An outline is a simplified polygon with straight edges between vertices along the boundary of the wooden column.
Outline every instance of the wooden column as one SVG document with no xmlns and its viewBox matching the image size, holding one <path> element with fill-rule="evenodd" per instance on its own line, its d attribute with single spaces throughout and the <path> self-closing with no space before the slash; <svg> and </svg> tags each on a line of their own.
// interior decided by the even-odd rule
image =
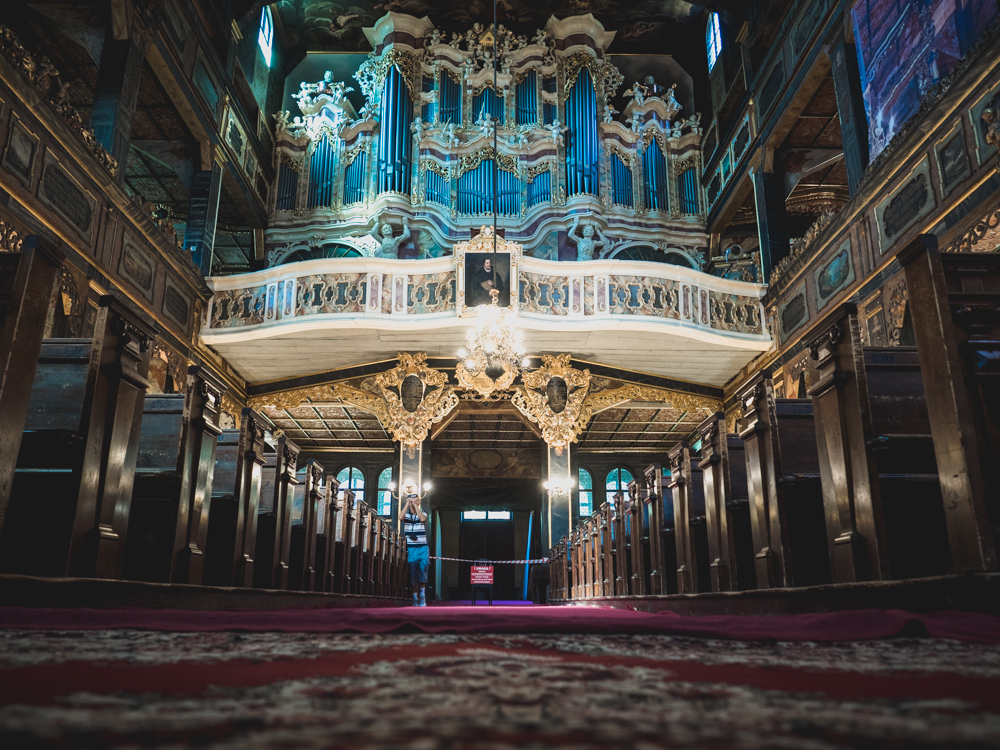
<svg viewBox="0 0 1000 750">
<path fill-rule="evenodd" d="M 812 399 L 829 547 L 834 583 L 889 579 L 889 563 L 882 512 L 877 462 L 871 452 L 873 434 L 866 376 L 856 307 L 850 302 L 831 311 L 816 327 L 820 334 L 809 341 L 811 381 L 808 393 Z"/>
<path fill-rule="evenodd" d="M 690 449 L 683 444 L 674 448 L 668 453 L 671 475 L 669 486 L 671 490 L 673 503 L 676 552 L 676 570 L 678 593 L 697 593 L 697 565 L 694 548 L 694 541 L 691 529 L 691 514 L 692 498 Z"/>
<path fill-rule="evenodd" d="M 212 486 L 215 464 L 216 442 L 222 431 L 218 424 L 222 396 L 227 390 L 226 386 L 205 367 L 191 365 L 188 369 L 184 422 L 181 438 L 183 461 L 181 468 L 181 489 L 171 566 L 171 582 L 201 584 L 204 570 L 204 557 L 208 535 Z"/>
<path fill-rule="evenodd" d="M 134 23 L 127 39 L 116 39 L 109 29 L 106 33 L 96 83 L 95 97 L 91 114 L 91 124 L 96 139 L 118 163 L 117 181 L 123 184 L 132 137 L 132 125 L 138 96 L 147 40 Z"/>
<path fill-rule="evenodd" d="M 868 142 L 868 123 L 865 111 L 855 45 L 841 38 L 833 46 L 829 54 L 836 95 L 841 134 L 850 195 L 853 196 L 868 164 L 869 153 Z"/>
<path fill-rule="evenodd" d="M 785 204 L 784 174 L 772 171 L 774 157 L 766 147 L 760 157 L 763 163 L 751 169 L 754 191 L 756 215 L 760 246 L 763 278 L 766 282 L 770 277 L 772 271 L 789 252 L 789 234 Z"/>
<path fill-rule="evenodd" d="M 777 471 L 773 461 L 779 455 L 776 432 L 772 428 L 776 422 L 773 386 L 769 373 L 760 372 L 738 394 L 742 407 L 742 422 L 739 434 L 745 444 L 752 533 L 754 546 L 756 582 L 759 589 L 786 586 L 786 573 L 782 552 L 782 519 L 770 500 L 776 493 Z"/>
<path fill-rule="evenodd" d="M 702 458 L 698 466 L 702 469 L 707 521 L 711 583 L 713 591 L 731 591 L 736 589 L 735 543 L 733 529 L 729 527 L 727 506 L 732 495 L 730 480 L 727 433 L 724 414 L 719 411 L 700 425 L 698 431 L 702 444 Z"/>
<path fill-rule="evenodd" d="M 64 260 L 64 254 L 34 234 L 23 239 L 21 251 L 16 253 L 0 253 L 0 369 L 0 533 L 3 528 L 28 408 L 28 404 L 42 343 L 45 323 L 57 270 Z"/>
<path fill-rule="evenodd" d="M 262 416 L 250 408 L 243 408 L 240 441 L 237 465 L 235 495 L 237 503 L 236 546 L 234 551 L 233 586 L 251 587 L 253 583 L 254 561 L 257 531 L 257 521 L 261 484 L 262 467 L 266 462 L 264 451 L 265 424 Z"/>
<path fill-rule="evenodd" d="M 997 485 L 997 374 L 988 364 L 998 350 L 996 342 L 1000 328 L 997 311 L 1000 288 L 996 258 L 972 253 L 941 257 L 934 235 L 920 235 L 898 254 L 904 268 L 938 470 L 954 571 L 996 570 L 997 564 L 992 526 L 1000 526 L 1000 504 Z"/>
</svg>

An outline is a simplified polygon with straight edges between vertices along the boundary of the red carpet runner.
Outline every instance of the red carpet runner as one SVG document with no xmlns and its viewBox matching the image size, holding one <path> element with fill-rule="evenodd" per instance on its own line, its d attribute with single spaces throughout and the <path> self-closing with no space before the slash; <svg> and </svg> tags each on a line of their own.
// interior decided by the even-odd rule
<svg viewBox="0 0 1000 750">
<path fill-rule="evenodd" d="M 134 610 L 0 610 L 0 747 L 15 750 L 53 748 L 209 748 L 221 750 L 286 750 L 290 748 L 394 748 L 474 750 L 546 747 L 800 748 L 807 750 L 847 747 L 1000 748 L 1000 641 L 997 618 L 957 613 L 926 615 L 870 611 L 774 618 L 694 618 L 592 609 L 515 607 L 486 609 L 431 608 L 223 613 Z"/>
</svg>

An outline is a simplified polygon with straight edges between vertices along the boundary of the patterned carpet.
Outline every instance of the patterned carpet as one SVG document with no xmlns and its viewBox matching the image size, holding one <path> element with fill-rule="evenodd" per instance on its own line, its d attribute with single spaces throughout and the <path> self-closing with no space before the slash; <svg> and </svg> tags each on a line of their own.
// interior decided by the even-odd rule
<svg viewBox="0 0 1000 750">
<path fill-rule="evenodd" d="M 721 640 L 667 635 L 427 633 L 351 634 L 267 632 L 162 632 L 126 629 L 81 631 L 0 629 L 0 746 L 12 750 L 52 748 L 209 748 L 249 750 L 343 748 L 393 748 L 479 750 L 498 748 L 798 748 L 1000 748 L 1000 645 L 906 637 L 838 643 Z"/>
</svg>

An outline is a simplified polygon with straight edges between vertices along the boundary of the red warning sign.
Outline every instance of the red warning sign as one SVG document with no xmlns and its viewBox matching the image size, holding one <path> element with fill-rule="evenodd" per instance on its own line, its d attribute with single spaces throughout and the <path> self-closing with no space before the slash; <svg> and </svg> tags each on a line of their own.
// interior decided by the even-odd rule
<svg viewBox="0 0 1000 750">
<path fill-rule="evenodd" d="M 493 585 L 493 566 L 479 566 L 473 565 L 471 568 L 471 585 Z"/>
</svg>

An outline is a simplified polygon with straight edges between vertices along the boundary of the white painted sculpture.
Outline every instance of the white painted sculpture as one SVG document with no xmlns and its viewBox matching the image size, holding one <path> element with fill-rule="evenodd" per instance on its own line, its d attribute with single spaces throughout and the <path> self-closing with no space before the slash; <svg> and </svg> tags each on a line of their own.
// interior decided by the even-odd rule
<svg viewBox="0 0 1000 750">
<path fill-rule="evenodd" d="M 589 222 L 584 225 L 582 236 L 576 234 L 579 226 L 579 217 L 575 217 L 568 233 L 568 239 L 577 246 L 577 261 L 588 261 L 594 259 L 595 253 L 609 244 L 607 239 L 594 223 Z M 596 233 L 597 239 L 593 239 Z"/>
<path fill-rule="evenodd" d="M 379 234 L 381 235 L 379 257 L 386 258 L 397 258 L 401 245 L 409 239 L 411 235 L 408 220 L 405 216 L 402 221 L 403 225 L 403 233 L 398 237 L 393 237 L 392 228 L 390 224 L 386 222 L 382 223 L 379 230 Z"/>
</svg>

